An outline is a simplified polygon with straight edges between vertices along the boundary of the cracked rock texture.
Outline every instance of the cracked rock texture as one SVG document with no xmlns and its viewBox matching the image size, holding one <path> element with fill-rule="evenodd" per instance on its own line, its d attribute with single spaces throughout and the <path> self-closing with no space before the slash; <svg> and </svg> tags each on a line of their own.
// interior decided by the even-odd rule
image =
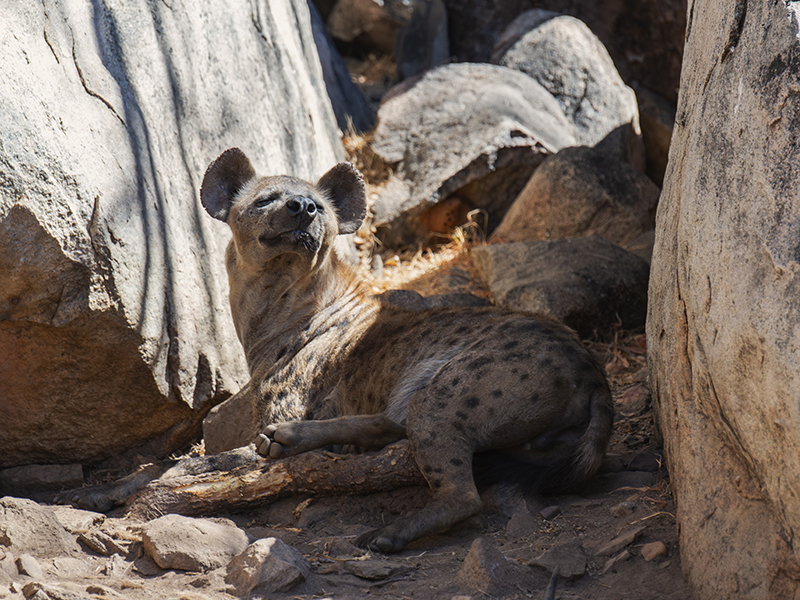
<svg viewBox="0 0 800 600">
<path fill-rule="evenodd" d="M 395 173 L 373 205 L 376 226 L 387 228 L 378 233 L 387 245 L 400 245 L 425 238 L 424 211 L 455 193 L 470 206 L 485 209 L 489 215 L 489 229 L 494 228 L 544 157 L 568 146 L 575 145 L 574 126 L 566 118 L 558 102 L 536 81 L 516 70 L 486 64 L 450 64 L 428 71 L 418 79 L 407 80 L 391 90 L 382 103 L 372 148 L 386 163 L 395 166 Z"/>
<path fill-rule="evenodd" d="M 572 17 L 555 15 L 546 11 L 534 10 L 523 14 L 510 27 L 527 18 L 528 28 L 493 62 L 517 70 L 531 76 L 556 98 L 568 119 L 575 125 L 575 137 L 580 144 L 593 146 L 601 141 L 613 130 L 624 125 L 631 125 L 635 133 L 639 134 L 639 117 L 635 93 L 622 80 L 605 47 L 584 23 Z"/>
<path fill-rule="evenodd" d="M 162 456 L 199 434 L 204 413 L 242 386 L 247 373 L 229 314 L 223 252 L 228 236 L 225 225 L 204 216 L 196 194 L 205 168 L 222 150 L 237 144 L 255 158 L 259 172 L 315 178 L 343 157 L 333 113 L 328 102 L 311 32 L 308 9 L 304 0 L 205 2 L 199 7 L 179 1 L 101 0 L 91 3 L 47 1 L 0 5 L 5 34 L 0 48 L 3 76 L 0 85 L 0 359 L 0 468 L 32 463 L 87 462 L 134 447 Z"/>
<path fill-rule="evenodd" d="M 797 83 L 800 72 L 800 29 L 796 2 L 690 1 L 687 42 L 680 97 L 665 183 L 659 206 L 649 292 L 647 327 L 651 385 L 676 501 L 682 566 L 696 599 L 800 598 L 800 352 L 800 187 L 800 147 L 798 143 L 800 108 Z"/>
</svg>

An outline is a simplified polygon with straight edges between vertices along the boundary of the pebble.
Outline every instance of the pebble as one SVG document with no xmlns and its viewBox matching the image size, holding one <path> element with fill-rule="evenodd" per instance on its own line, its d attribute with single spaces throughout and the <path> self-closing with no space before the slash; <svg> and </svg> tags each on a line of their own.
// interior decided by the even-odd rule
<svg viewBox="0 0 800 600">
<path fill-rule="evenodd" d="M 123 556 L 127 554 L 125 549 L 120 546 L 115 540 L 103 532 L 95 531 L 82 533 L 78 536 L 78 540 L 82 542 L 93 551 L 103 556 L 108 556 L 114 554 L 118 554 Z"/>
<path fill-rule="evenodd" d="M 636 384 L 626 390 L 617 402 L 619 412 L 622 416 L 631 417 L 639 415 L 647 408 L 650 397 L 650 391 L 645 387 L 639 384 Z"/>
<path fill-rule="evenodd" d="M 623 550 L 621 553 L 614 557 L 609 559 L 605 564 L 601 574 L 604 574 L 613 569 L 617 565 L 630 559 L 632 556 L 628 550 Z"/>
<path fill-rule="evenodd" d="M 299 551 L 276 538 L 272 537 L 257 540 L 229 562 L 226 568 L 225 582 L 232 586 L 234 594 L 241 597 L 247 597 L 255 590 L 259 595 L 288 591 L 306 579 L 311 571 L 309 564 Z"/>
<path fill-rule="evenodd" d="M 565 543 L 554 546 L 532 561 L 531 564 L 545 569 L 552 573 L 556 568 L 560 568 L 560 578 L 570 581 L 581 577 L 586 573 L 587 561 L 579 542 L 575 541 Z"/>
<path fill-rule="evenodd" d="M 74 534 L 78 534 L 88 532 L 93 526 L 101 524 L 106 520 L 105 514 L 73 508 L 65 506 L 53 506 L 52 511 L 58 522 L 68 531 Z"/>
<path fill-rule="evenodd" d="M 598 550 L 597 555 L 600 556 L 609 556 L 614 555 L 621 551 L 621 550 L 635 541 L 641 534 L 645 530 L 645 526 L 639 526 L 622 533 Z"/>
<path fill-rule="evenodd" d="M 540 511 L 540 514 L 544 519 L 549 521 L 552 520 L 561 514 L 561 509 L 559 505 L 554 505 L 545 508 Z"/>
<path fill-rule="evenodd" d="M 641 550 L 641 553 L 645 561 L 651 561 L 660 556 L 668 556 L 668 550 L 665 544 L 660 541 L 656 541 L 644 545 Z"/>
<path fill-rule="evenodd" d="M 17 569 L 20 574 L 29 576 L 35 579 L 41 579 L 43 574 L 40 566 L 37 560 L 29 554 L 22 554 L 17 558 L 16 563 Z"/>
<path fill-rule="evenodd" d="M 503 595 L 512 571 L 511 566 L 505 556 L 492 546 L 490 542 L 480 537 L 474 540 L 458 574 L 455 581 L 460 586 L 466 590 L 474 590 L 490 596 L 496 596 Z"/>
<path fill-rule="evenodd" d="M 348 561 L 344 563 L 344 570 L 360 578 L 374 581 L 386 579 L 394 575 L 401 573 L 409 568 L 406 564 L 381 560 L 361 560 L 357 561 Z"/>
<path fill-rule="evenodd" d="M 525 503 L 522 503 L 512 515 L 511 519 L 507 523 L 505 532 L 508 539 L 517 539 L 530 537 L 535 535 L 539 532 L 540 523 L 532 516 Z"/>
<path fill-rule="evenodd" d="M 15 576 L 18 572 L 14 555 L 7 549 L 0 547 L 0 552 L 2 555 L 0 558 L 0 571 L 10 576 Z"/>
<path fill-rule="evenodd" d="M 662 456 L 661 452 L 649 451 L 643 451 L 638 454 L 632 459 L 627 468 L 630 471 L 655 472 L 660 469 Z"/>
<path fill-rule="evenodd" d="M 611 507 L 610 512 L 614 517 L 619 518 L 630 516 L 635 510 L 637 506 L 636 502 L 629 501 L 623 501 Z"/>
</svg>

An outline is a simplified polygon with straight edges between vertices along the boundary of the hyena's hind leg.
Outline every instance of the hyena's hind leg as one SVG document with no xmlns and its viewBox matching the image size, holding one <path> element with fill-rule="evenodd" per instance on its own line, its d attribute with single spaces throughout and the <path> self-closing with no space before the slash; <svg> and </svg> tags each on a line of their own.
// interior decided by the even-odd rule
<svg viewBox="0 0 800 600">
<path fill-rule="evenodd" d="M 479 512 L 481 508 L 481 502 L 472 473 L 472 463 L 473 447 L 451 425 L 443 422 L 431 421 L 421 428 L 415 428 L 412 441 L 412 450 L 418 466 L 433 492 L 431 500 L 423 509 L 412 515 L 398 519 L 387 526 L 361 535 L 357 540 L 357 545 L 384 552 L 398 552 L 414 539 L 443 531 L 455 524 Z"/>
</svg>

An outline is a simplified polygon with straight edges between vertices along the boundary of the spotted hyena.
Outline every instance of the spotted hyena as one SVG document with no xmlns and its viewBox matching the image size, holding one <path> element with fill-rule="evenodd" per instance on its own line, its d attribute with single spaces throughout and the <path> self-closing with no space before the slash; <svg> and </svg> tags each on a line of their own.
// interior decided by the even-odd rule
<svg viewBox="0 0 800 600">
<path fill-rule="evenodd" d="M 429 308 L 423 300 L 392 301 L 392 296 L 373 296 L 352 269 L 331 250 L 337 235 L 356 232 L 366 213 L 364 184 L 358 172 L 346 162 L 335 166 L 314 185 L 289 176 L 259 177 L 242 151 L 234 148 L 225 152 L 208 167 L 201 189 L 201 201 L 211 216 L 229 224 L 233 235 L 226 254 L 232 313 L 252 377 L 244 393 L 251 395 L 262 432 L 254 442 L 260 455 L 278 458 L 334 444 L 373 450 L 407 437 L 417 464 L 433 492 L 427 507 L 359 538 L 360 545 L 387 552 L 398 551 L 412 540 L 444 529 L 479 511 L 481 505 L 473 476 L 473 454 L 490 455 L 498 469 L 512 471 L 544 490 L 565 489 L 589 477 L 597 470 L 612 430 L 612 400 L 604 374 L 572 331 L 552 318 L 489 307 Z"/>
</svg>

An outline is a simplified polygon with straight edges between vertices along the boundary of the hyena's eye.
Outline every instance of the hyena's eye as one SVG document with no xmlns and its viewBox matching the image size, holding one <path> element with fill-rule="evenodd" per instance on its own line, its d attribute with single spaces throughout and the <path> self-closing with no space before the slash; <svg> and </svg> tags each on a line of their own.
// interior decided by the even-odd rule
<svg viewBox="0 0 800 600">
<path fill-rule="evenodd" d="M 280 197 L 280 192 L 273 192 L 269 194 L 260 198 L 255 202 L 255 206 L 259 207 L 263 207 L 268 205 L 276 200 Z"/>
</svg>

